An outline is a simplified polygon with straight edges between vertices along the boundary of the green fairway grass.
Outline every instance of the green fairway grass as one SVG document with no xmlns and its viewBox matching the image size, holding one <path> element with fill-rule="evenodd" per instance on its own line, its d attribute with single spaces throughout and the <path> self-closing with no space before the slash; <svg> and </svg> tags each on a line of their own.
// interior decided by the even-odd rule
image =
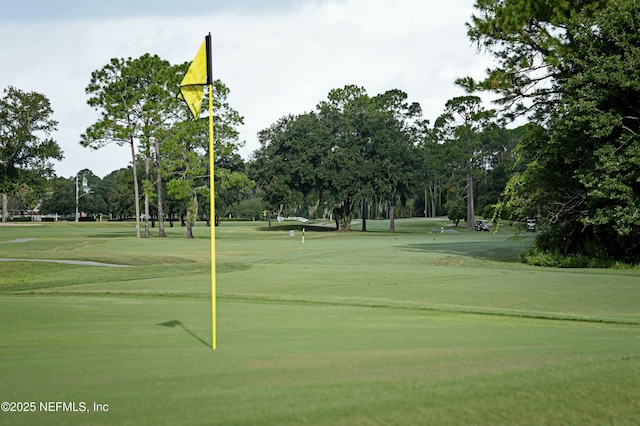
<svg viewBox="0 0 640 426">
<path fill-rule="evenodd" d="M 26 260 L 0 262 L 0 401 L 12 402 L 14 411 L 0 412 L 0 424 L 85 425 L 175 425 L 179 424 L 254 425 L 631 425 L 640 424 L 640 270 L 623 270 L 539 268 L 517 263 L 518 253 L 532 243 L 532 235 L 515 235 L 507 225 L 495 233 L 469 232 L 438 220 L 408 219 L 396 221 L 397 233 L 387 233 L 388 221 L 368 221 L 369 232 L 336 233 L 323 226 L 287 222 L 267 228 L 264 222 L 224 222 L 217 229 L 217 350 L 211 350 L 210 229 L 198 223 L 193 240 L 187 240 L 181 227 L 167 228 L 168 238 L 136 239 L 132 223 L 50 223 L 39 226 L 0 226 L 0 257 Z M 34 262 L 25 259 L 94 261 L 127 266 L 113 267 Z"/>
</svg>

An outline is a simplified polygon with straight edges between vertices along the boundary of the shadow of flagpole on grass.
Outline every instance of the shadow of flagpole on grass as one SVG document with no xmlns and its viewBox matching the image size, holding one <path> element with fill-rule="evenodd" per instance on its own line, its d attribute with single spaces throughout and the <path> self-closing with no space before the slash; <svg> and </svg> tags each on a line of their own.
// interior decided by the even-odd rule
<svg viewBox="0 0 640 426">
<path fill-rule="evenodd" d="M 180 327 L 193 337 L 203 344 L 208 347 L 212 346 L 211 345 L 195 334 L 190 330 L 183 324 L 178 320 L 173 320 L 162 323 L 160 323 L 157 325 L 172 328 L 176 327 L 176 326 Z"/>
</svg>

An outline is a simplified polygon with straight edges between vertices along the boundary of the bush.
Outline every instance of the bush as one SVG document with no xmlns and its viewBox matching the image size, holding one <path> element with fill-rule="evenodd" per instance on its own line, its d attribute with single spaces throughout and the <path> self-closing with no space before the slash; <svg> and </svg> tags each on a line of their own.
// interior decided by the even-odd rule
<svg viewBox="0 0 640 426">
<path fill-rule="evenodd" d="M 234 217 L 239 219 L 254 220 L 261 220 L 263 217 L 263 208 L 260 200 L 256 198 L 252 198 L 250 199 L 244 200 L 237 204 L 228 207 L 225 213 L 225 218 L 230 214 Z"/>
<path fill-rule="evenodd" d="M 532 247 L 529 251 L 525 252 L 520 255 L 520 260 L 525 263 L 535 266 L 569 268 L 604 268 L 627 269 L 636 269 L 640 267 L 637 265 L 633 265 L 617 261 L 615 259 L 595 258 L 583 255 L 564 255 L 557 252 L 548 251 L 544 251 L 536 247 Z"/>
<path fill-rule="evenodd" d="M 496 210 L 496 205 L 487 205 L 481 210 L 480 215 L 481 216 L 488 220 L 492 220 L 495 219 L 496 221 L 500 218 L 495 217 L 497 209 Z"/>
<path fill-rule="evenodd" d="M 461 219 L 466 220 L 466 204 L 465 200 L 460 197 L 456 197 L 447 200 L 445 207 L 447 211 L 448 219 L 452 221 L 457 227 Z"/>
<path fill-rule="evenodd" d="M 9 221 L 14 222 L 31 222 L 32 220 L 32 218 L 28 216 L 15 216 L 17 217 L 10 218 Z"/>
</svg>

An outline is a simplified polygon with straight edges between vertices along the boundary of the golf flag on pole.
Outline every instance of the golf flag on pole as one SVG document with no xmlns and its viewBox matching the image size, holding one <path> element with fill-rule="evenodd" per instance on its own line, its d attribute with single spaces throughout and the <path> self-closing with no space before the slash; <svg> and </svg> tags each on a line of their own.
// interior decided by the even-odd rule
<svg viewBox="0 0 640 426">
<path fill-rule="evenodd" d="M 212 71 L 211 36 L 209 33 L 205 38 L 181 83 L 179 97 L 186 102 L 194 118 L 198 120 L 200 116 L 204 86 L 208 86 L 209 94 L 208 98 L 209 102 L 209 168 L 210 190 L 210 209 L 209 218 L 211 233 L 211 290 L 212 312 L 212 349 L 216 350 L 217 342 L 216 317 L 216 257 L 215 234 L 215 208 L 214 163 L 214 137 L 213 114 L 213 86 Z"/>
<path fill-rule="evenodd" d="M 208 68 L 207 68 L 209 52 L 207 49 L 207 38 L 203 42 L 182 81 L 180 87 L 180 93 L 178 97 L 186 102 L 191 112 L 195 119 L 199 119 L 201 109 L 204 87 L 208 82 Z"/>
</svg>

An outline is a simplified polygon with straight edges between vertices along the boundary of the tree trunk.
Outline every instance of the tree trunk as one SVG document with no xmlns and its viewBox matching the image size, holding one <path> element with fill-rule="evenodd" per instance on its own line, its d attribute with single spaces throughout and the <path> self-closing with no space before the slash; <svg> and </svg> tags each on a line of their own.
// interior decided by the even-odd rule
<svg viewBox="0 0 640 426">
<path fill-rule="evenodd" d="M 430 217 L 436 217 L 437 213 L 436 186 L 437 185 L 436 181 L 435 181 L 430 184 L 429 188 L 430 202 L 431 208 Z"/>
<path fill-rule="evenodd" d="M 192 205 L 192 200 L 196 197 L 191 194 L 191 201 L 187 197 L 186 210 L 186 222 L 187 232 L 186 236 L 189 240 L 193 238 L 192 223 L 192 216 L 193 212 Z M 190 176 L 190 169 L 189 156 L 186 157 L 185 179 L 188 181 L 187 186 L 188 188 L 192 188 L 192 184 Z M 190 146 L 188 146 L 186 151 L 190 151 Z M 184 227 L 184 219 L 182 223 Z M 190 190 L 193 191 L 193 189 Z"/>
<path fill-rule="evenodd" d="M 2 223 L 6 223 L 8 219 L 8 199 L 7 194 L 3 192 L 2 195 Z"/>
<path fill-rule="evenodd" d="M 139 189 L 137 171 L 135 151 L 135 146 L 133 136 L 130 141 L 131 152 L 132 158 L 132 164 L 134 183 L 134 191 L 136 219 L 136 237 L 139 238 L 141 237 L 140 232 L 140 220 Z"/>
<path fill-rule="evenodd" d="M 473 184 L 473 180 L 470 170 L 467 176 L 467 230 L 473 230 L 474 228 L 475 217 L 474 216 L 474 207 Z"/>
<path fill-rule="evenodd" d="M 350 227 L 353 217 L 354 203 L 351 197 L 347 197 L 341 206 L 335 208 L 334 213 L 336 217 L 337 229 L 341 231 L 350 231 Z"/>
<path fill-rule="evenodd" d="M 437 193 L 437 188 L 436 186 L 437 184 L 434 180 L 434 186 L 431 197 L 431 216 L 436 218 L 437 214 L 437 201 L 436 197 Z"/>
<path fill-rule="evenodd" d="M 157 172 L 157 192 L 158 214 L 159 231 L 158 236 L 161 237 L 165 237 L 164 216 L 163 205 L 162 192 L 163 186 L 162 182 L 161 165 L 160 151 L 158 139 L 154 138 L 155 153 Z"/>
<path fill-rule="evenodd" d="M 316 201 L 315 205 L 309 206 L 307 207 L 308 217 L 309 220 L 315 222 L 315 220 L 317 216 L 317 212 L 319 208 L 320 204 L 320 199 L 319 197 Z"/>
<path fill-rule="evenodd" d="M 425 187 L 424 194 L 424 216 L 425 218 L 429 217 L 428 206 L 428 194 L 427 187 Z"/>
<path fill-rule="evenodd" d="M 349 211 L 341 220 L 341 230 L 344 231 L 350 231 L 350 227 L 353 217 L 353 213 Z"/>
<path fill-rule="evenodd" d="M 145 238 L 150 238 L 149 221 L 150 212 L 149 207 L 149 186 L 148 184 L 150 180 L 150 159 L 148 153 L 145 157 L 145 175 L 144 196 L 144 205 L 145 217 L 144 221 L 145 225 Z"/>
<path fill-rule="evenodd" d="M 192 214 L 188 209 L 186 217 L 186 221 L 187 235 L 186 235 L 188 239 L 193 239 L 192 219 L 192 217 L 191 219 Z"/>
<path fill-rule="evenodd" d="M 390 229 L 391 232 L 395 232 L 395 209 L 393 201 L 392 202 L 389 208 Z"/>
<path fill-rule="evenodd" d="M 192 239 L 193 237 L 193 226 L 197 216 L 197 207 L 198 203 L 197 199 L 197 195 L 193 195 L 192 200 L 188 203 L 187 210 L 187 216 L 186 220 L 187 232 L 187 238 Z"/>
<path fill-rule="evenodd" d="M 367 204 L 366 199 L 363 199 L 362 204 L 362 232 L 367 232 L 367 227 L 366 223 L 367 217 Z"/>
</svg>

